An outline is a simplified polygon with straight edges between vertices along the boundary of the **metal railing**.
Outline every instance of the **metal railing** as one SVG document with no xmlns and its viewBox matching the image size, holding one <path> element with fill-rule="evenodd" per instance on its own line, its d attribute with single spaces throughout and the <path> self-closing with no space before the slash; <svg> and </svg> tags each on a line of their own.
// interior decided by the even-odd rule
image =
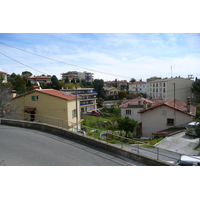
<svg viewBox="0 0 200 200">
<path fill-rule="evenodd" d="M 49 116 L 37 114 L 34 114 L 34 116 L 26 116 L 23 114 L 19 114 L 15 115 L 5 115 L 4 118 L 9 119 L 20 120 L 27 121 L 31 121 L 35 122 L 48 124 L 62 128 L 68 129 L 72 131 L 74 131 L 75 126 L 76 128 L 76 123 L 72 122 L 71 122 L 67 120 L 62 119 Z"/>
<path fill-rule="evenodd" d="M 104 131 L 94 128 L 82 125 L 79 131 L 83 132 L 83 137 L 85 134 L 87 135 L 97 139 L 102 140 L 113 145 L 132 151 L 136 152 L 137 154 L 141 154 L 160 160 L 176 162 L 180 159 L 183 154 L 175 152 L 160 148 L 150 144 L 148 140 L 145 143 L 144 140 L 134 139 L 128 138 L 121 135 L 120 136 L 121 132 L 116 132 L 112 133 L 111 131 Z M 30 118 L 26 118 L 23 114 L 21 114 L 16 115 L 7 115 L 1 118 L 20 120 L 29 121 L 33 121 L 35 122 L 48 124 L 56 126 L 60 128 L 67 129 L 71 131 L 77 132 L 76 128 L 76 124 L 72 122 L 58 118 L 43 115 L 35 114 L 34 116 L 34 120 Z"/>
<path fill-rule="evenodd" d="M 119 134 L 111 133 L 111 131 L 103 131 L 93 128 L 85 126 L 82 126 L 82 130 L 84 130 L 86 134 L 97 139 L 99 139 L 111 144 L 128 150 L 133 151 L 139 154 L 143 154 L 156 159 L 159 160 L 169 161 L 172 162 L 176 163 L 180 159 L 183 154 L 178 153 L 163 149 L 159 147 L 155 147 L 154 145 L 149 144 L 149 140 L 146 141 L 137 139 L 133 139 L 122 136 L 121 137 L 119 132 Z"/>
</svg>

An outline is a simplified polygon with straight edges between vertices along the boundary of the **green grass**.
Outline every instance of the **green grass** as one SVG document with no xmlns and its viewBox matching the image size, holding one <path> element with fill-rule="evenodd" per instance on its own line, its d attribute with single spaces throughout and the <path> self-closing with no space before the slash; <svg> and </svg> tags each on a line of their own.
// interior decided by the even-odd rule
<svg viewBox="0 0 200 200">
<path fill-rule="evenodd" d="M 140 147 L 149 148 L 156 148 L 154 146 L 150 145 L 143 145 Z"/>
<path fill-rule="evenodd" d="M 164 137 L 160 137 L 149 141 L 150 146 L 151 145 L 154 145 L 159 142 L 163 139 L 164 139 Z"/>
</svg>

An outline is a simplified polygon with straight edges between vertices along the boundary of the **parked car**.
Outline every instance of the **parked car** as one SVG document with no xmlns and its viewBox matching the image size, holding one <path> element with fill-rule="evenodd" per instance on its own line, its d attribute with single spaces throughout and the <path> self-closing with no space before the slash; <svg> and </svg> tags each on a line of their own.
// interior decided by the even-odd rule
<svg viewBox="0 0 200 200">
<path fill-rule="evenodd" d="M 91 115 L 100 115 L 100 113 L 98 111 L 94 110 L 92 110 L 91 113 Z"/>
<path fill-rule="evenodd" d="M 188 123 L 186 126 L 185 134 L 189 136 L 197 136 L 196 132 L 195 131 L 196 126 L 200 123 L 198 122 L 190 122 L 192 123 Z"/>
<path fill-rule="evenodd" d="M 185 155 L 181 156 L 181 159 L 174 164 L 176 164 L 182 166 L 200 166 L 200 156 L 186 156 Z"/>
</svg>

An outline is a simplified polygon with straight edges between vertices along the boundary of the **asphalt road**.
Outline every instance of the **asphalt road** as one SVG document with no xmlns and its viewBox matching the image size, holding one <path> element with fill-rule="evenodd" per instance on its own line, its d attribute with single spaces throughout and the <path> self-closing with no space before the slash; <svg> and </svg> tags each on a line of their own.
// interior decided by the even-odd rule
<svg viewBox="0 0 200 200">
<path fill-rule="evenodd" d="M 35 130 L 3 125 L 0 124 L 0 165 L 11 166 L 144 166 L 140 163 L 112 153 L 93 147 L 84 144 L 76 141 L 68 140 L 64 138 L 40 131 Z"/>
</svg>

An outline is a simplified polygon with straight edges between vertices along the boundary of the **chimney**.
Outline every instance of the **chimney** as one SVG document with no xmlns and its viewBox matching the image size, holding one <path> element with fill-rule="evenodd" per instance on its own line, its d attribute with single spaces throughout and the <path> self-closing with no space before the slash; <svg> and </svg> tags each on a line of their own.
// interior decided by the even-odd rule
<svg viewBox="0 0 200 200">
<path fill-rule="evenodd" d="M 147 102 L 145 101 L 143 101 L 143 110 L 146 110 L 147 108 Z"/>
<path fill-rule="evenodd" d="M 17 90 L 12 90 L 11 93 L 11 98 L 15 98 L 17 94 L 16 91 Z"/>
<path fill-rule="evenodd" d="M 187 99 L 187 112 L 190 113 L 190 108 L 191 102 L 189 96 Z"/>
</svg>

